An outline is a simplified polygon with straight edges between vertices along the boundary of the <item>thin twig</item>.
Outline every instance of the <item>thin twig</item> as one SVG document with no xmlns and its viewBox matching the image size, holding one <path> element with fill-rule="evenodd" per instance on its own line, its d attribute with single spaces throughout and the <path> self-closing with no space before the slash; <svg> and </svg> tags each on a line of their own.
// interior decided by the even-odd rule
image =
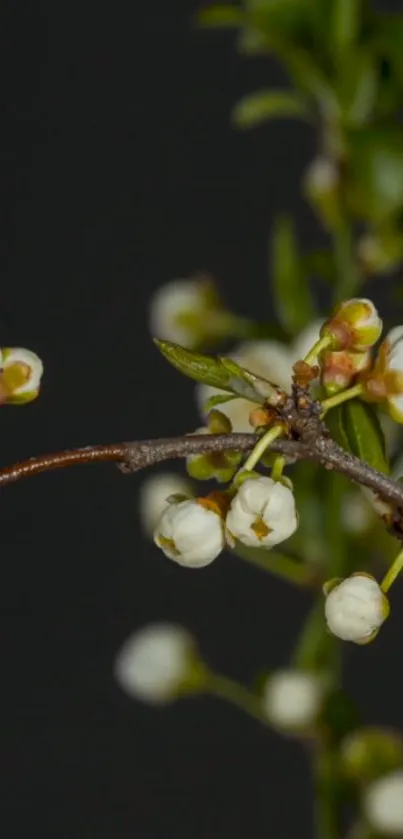
<svg viewBox="0 0 403 839">
<path fill-rule="evenodd" d="M 192 454 L 215 453 L 227 450 L 250 451 L 256 443 L 256 434 L 233 434 L 225 435 L 190 435 L 181 437 L 156 439 L 68 450 L 54 454 L 36 457 L 0 470 L 0 486 L 5 486 L 22 478 L 73 465 L 107 461 L 116 462 L 124 473 L 132 473 L 166 460 L 186 457 Z M 403 508 L 403 485 L 375 470 L 340 447 L 332 439 L 319 437 L 316 441 L 305 442 L 289 440 L 276 440 L 268 447 L 271 451 L 284 455 L 289 461 L 312 460 L 319 462 L 326 468 L 332 469 L 343 474 L 355 482 L 371 489 L 384 500 L 391 502 L 394 506 Z"/>
</svg>

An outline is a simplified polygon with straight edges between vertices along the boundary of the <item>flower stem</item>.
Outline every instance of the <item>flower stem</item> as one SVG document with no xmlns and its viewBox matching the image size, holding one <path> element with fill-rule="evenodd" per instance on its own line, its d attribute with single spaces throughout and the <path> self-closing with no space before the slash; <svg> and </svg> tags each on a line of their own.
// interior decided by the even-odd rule
<svg viewBox="0 0 403 839">
<path fill-rule="evenodd" d="M 283 429 L 281 425 L 276 425 L 271 428 L 261 437 L 242 467 L 241 472 L 253 470 L 256 465 L 268 447 L 275 439 L 283 434 Z"/>
<path fill-rule="evenodd" d="M 329 347 L 332 342 L 332 337 L 328 336 L 321 337 L 314 345 L 304 358 L 304 362 L 309 365 L 313 365 L 322 351 Z"/>
<path fill-rule="evenodd" d="M 286 464 L 286 459 L 283 455 L 279 455 L 275 457 L 271 471 L 271 477 L 274 481 L 278 481 L 282 476 L 283 470 Z"/>
<path fill-rule="evenodd" d="M 381 583 L 380 587 L 383 592 L 387 593 L 398 576 L 403 569 L 403 548 L 398 554 L 393 562 L 391 566 L 386 573 Z"/>
<path fill-rule="evenodd" d="M 321 417 L 323 417 L 327 412 L 329 410 L 344 402 L 352 399 L 359 396 L 363 394 L 363 386 L 361 383 L 357 383 L 357 384 L 346 390 L 327 398 L 322 401 L 322 412 Z"/>
<path fill-rule="evenodd" d="M 221 674 L 211 673 L 208 679 L 206 687 L 207 692 L 212 695 L 228 702 L 242 710 L 259 722 L 268 727 L 269 722 L 265 714 L 261 703 L 258 697 L 242 685 L 235 681 Z"/>
</svg>

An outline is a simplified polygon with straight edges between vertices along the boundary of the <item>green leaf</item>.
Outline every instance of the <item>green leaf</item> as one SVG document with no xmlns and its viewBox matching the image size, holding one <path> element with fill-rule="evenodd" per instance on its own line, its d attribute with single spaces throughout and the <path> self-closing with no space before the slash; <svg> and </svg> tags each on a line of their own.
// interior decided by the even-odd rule
<svg viewBox="0 0 403 839">
<path fill-rule="evenodd" d="M 275 223 L 272 236 L 272 270 L 274 301 L 275 309 L 280 322 L 291 335 L 295 334 L 315 317 L 315 313 L 307 281 L 304 275 L 301 259 L 298 252 L 293 223 L 288 217 L 279 217 Z"/>
<path fill-rule="evenodd" d="M 385 443 L 383 433 L 375 409 L 370 405 L 365 403 L 357 398 L 336 407 L 330 411 L 326 420 L 330 431 L 334 439 L 345 449 L 358 457 L 370 466 L 383 473 L 389 473 L 389 467 L 385 452 Z"/>
<path fill-rule="evenodd" d="M 269 119 L 288 118 L 298 118 L 307 119 L 309 115 L 308 110 L 302 98 L 293 92 L 285 90 L 275 90 L 266 88 L 248 95 L 239 101 L 232 113 L 232 121 L 238 128 L 247 129 L 254 127 Z"/>
<path fill-rule="evenodd" d="M 345 53 L 356 41 L 359 31 L 361 19 L 361 10 L 362 0 L 333 0 L 333 8 L 330 23 L 330 30 L 332 43 L 339 58 L 345 56 Z"/>
<path fill-rule="evenodd" d="M 236 28 L 241 27 L 245 20 L 245 16 L 241 9 L 230 5 L 217 5 L 198 11 L 195 16 L 196 24 L 202 28 Z"/>
<path fill-rule="evenodd" d="M 403 129 L 397 125 L 370 127 L 349 134 L 349 159 L 348 166 L 350 181 L 349 198 L 352 208 L 362 217 L 378 223 L 388 220 L 399 212 L 403 206 Z"/>
<path fill-rule="evenodd" d="M 253 548 L 237 542 L 231 552 L 255 566 L 280 578 L 299 586 L 310 586 L 312 583 L 312 575 L 311 571 L 303 562 L 276 551 L 260 548 Z"/>
<path fill-rule="evenodd" d="M 343 121 L 345 125 L 352 128 L 359 127 L 367 122 L 373 114 L 376 103 L 378 81 L 374 55 L 368 51 L 360 50 L 352 53 L 345 57 L 339 70 L 338 96 L 342 112 Z"/>
<path fill-rule="evenodd" d="M 210 411 L 218 405 L 224 404 L 235 399 L 240 398 L 236 395 L 227 393 L 225 394 L 217 394 L 212 396 L 204 403 L 203 410 L 205 414 L 209 413 Z"/>
<path fill-rule="evenodd" d="M 195 380 L 258 403 L 276 396 L 276 388 L 266 380 L 244 369 L 231 359 L 205 355 L 184 348 L 170 342 L 153 339 L 156 345 L 164 357 L 178 370 L 185 375 Z"/>
</svg>

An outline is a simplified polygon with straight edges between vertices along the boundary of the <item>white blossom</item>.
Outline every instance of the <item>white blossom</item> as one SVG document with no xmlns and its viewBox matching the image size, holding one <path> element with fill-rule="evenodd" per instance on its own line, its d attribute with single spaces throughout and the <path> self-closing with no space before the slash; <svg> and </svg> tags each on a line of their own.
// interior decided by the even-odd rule
<svg viewBox="0 0 403 839">
<path fill-rule="evenodd" d="M 401 379 L 401 391 L 387 396 L 388 405 L 391 416 L 398 422 L 403 422 L 403 326 L 398 326 L 390 331 L 386 339 L 389 349 L 387 357 L 387 369 L 395 372 Z"/>
<path fill-rule="evenodd" d="M 203 567 L 211 563 L 221 552 L 225 545 L 224 522 L 218 507 L 206 499 L 201 498 L 187 500 L 172 504 L 164 511 L 154 533 L 154 541 L 162 549 L 166 556 L 181 565 L 191 568 Z"/>
<path fill-rule="evenodd" d="M 168 702 L 177 695 L 189 672 L 193 653 L 193 639 L 183 628 L 172 624 L 157 623 L 145 627 L 136 632 L 126 640 L 115 658 L 114 673 L 117 681 L 122 689 L 131 696 L 155 704 Z"/>
<path fill-rule="evenodd" d="M 43 364 L 40 358 L 33 352 L 24 348 L 2 348 L 0 363 L 1 364 L 0 381 L 5 389 L 8 393 L 6 401 L 12 403 L 23 403 L 33 400 L 38 394 L 43 373 Z"/>
<path fill-rule="evenodd" d="M 288 487 L 265 476 L 261 476 L 244 480 L 238 491 L 232 500 L 226 519 L 226 527 L 230 536 L 249 546 L 270 548 L 290 537 L 298 525 L 298 520 L 293 493 Z"/>
<path fill-rule="evenodd" d="M 150 330 L 153 336 L 179 344 L 184 347 L 193 348 L 199 343 L 202 336 L 213 333 L 214 317 L 219 311 L 219 305 L 214 292 L 214 288 L 211 282 L 203 278 L 175 279 L 160 287 L 152 296 L 149 313 Z"/>
<path fill-rule="evenodd" d="M 313 725 L 319 713 L 324 693 L 324 686 L 323 681 L 318 675 L 295 669 L 279 670 L 268 677 L 264 687 L 263 698 L 264 710 L 269 720 L 274 726 L 284 729 L 307 729 Z"/>
<path fill-rule="evenodd" d="M 176 494 L 192 496 L 192 486 L 191 482 L 180 476 L 174 473 L 166 472 L 162 472 L 151 476 L 143 481 L 140 488 L 139 501 L 139 508 L 141 521 L 144 529 L 147 535 L 152 536 L 157 525 L 164 511 L 169 505 L 169 497 Z"/>
<path fill-rule="evenodd" d="M 403 836 L 403 770 L 398 770 L 372 781 L 365 790 L 363 798 L 363 808 L 365 816 L 374 831 L 378 832 L 384 836 Z"/>
<path fill-rule="evenodd" d="M 371 640 L 389 614 L 389 605 L 386 597 L 375 579 L 365 574 L 354 574 L 334 586 L 326 596 L 325 607 L 325 614 L 328 627 L 331 632 L 342 640 L 363 644 Z"/>
<path fill-rule="evenodd" d="M 304 357 L 319 338 L 321 322 L 315 321 L 307 325 L 290 345 L 275 340 L 243 342 L 230 353 L 230 357 L 239 364 L 251 372 L 277 385 L 286 392 L 290 394 L 292 381 L 292 366 L 298 360 Z M 251 430 L 249 415 L 256 407 L 255 403 L 245 399 L 239 398 L 220 405 L 220 411 L 229 418 L 235 432 L 247 432 Z M 205 416 L 204 405 L 210 397 L 224 392 L 204 384 L 198 384 L 196 388 L 196 401 L 202 416 Z"/>
</svg>

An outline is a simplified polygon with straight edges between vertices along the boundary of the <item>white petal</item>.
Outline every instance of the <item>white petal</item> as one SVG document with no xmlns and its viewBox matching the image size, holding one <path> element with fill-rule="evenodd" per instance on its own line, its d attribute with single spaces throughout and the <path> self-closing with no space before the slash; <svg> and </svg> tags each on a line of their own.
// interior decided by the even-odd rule
<svg viewBox="0 0 403 839">
<path fill-rule="evenodd" d="M 141 484 L 139 502 L 140 515 L 145 532 L 152 537 L 155 528 L 164 511 L 169 505 L 167 500 L 170 496 L 175 494 L 192 495 L 192 484 L 184 478 L 174 473 L 169 472 L 156 474 L 148 478 Z"/>
</svg>

